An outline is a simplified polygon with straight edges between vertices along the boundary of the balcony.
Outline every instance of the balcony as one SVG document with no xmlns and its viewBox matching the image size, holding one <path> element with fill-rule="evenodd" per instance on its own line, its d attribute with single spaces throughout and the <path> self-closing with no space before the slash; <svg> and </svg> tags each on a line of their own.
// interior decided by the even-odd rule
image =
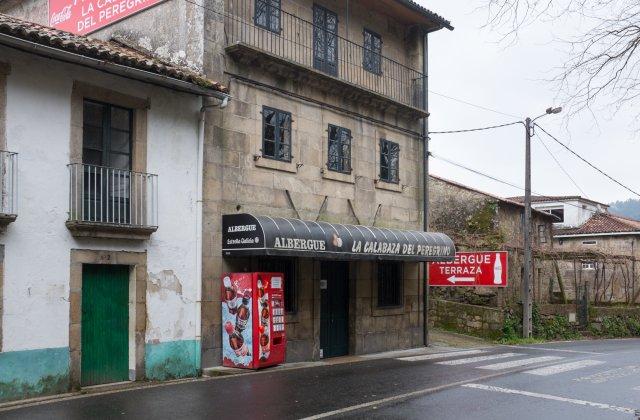
<svg viewBox="0 0 640 420">
<path fill-rule="evenodd" d="M 17 176 L 18 164 L 17 160 L 18 156 L 15 152 L 0 151 L 0 185 L 1 189 L 0 216 L 0 229 L 4 229 L 7 225 L 16 220 L 17 216 Z"/>
<path fill-rule="evenodd" d="M 82 237 L 118 238 L 140 240 L 148 239 L 158 228 L 157 215 L 158 180 L 156 175 L 85 164 L 69 164 L 70 193 L 69 198 L 69 218 L 66 224 L 73 236 Z"/>
<path fill-rule="evenodd" d="M 282 10 L 278 19 L 279 31 L 269 30 L 257 25 L 254 20 L 255 0 L 225 0 L 225 29 L 227 53 L 239 61 L 251 66 L 259 66 L 268 71 L 275 72 L 289 79 L 312 85 L 332 93 L 337 93 L 363 103 L 382 109 L 394 107 L 416 118 L 427 117 L 423 101 L 423 74 L 398 62 L 371 51 L 360 45 L 320 28 L 308 21 Z M 326 65 L 327 59 L 322 63 L 317 52 L 319 39 L 326 44 L 328 38 L 331 42 L 330 65 Z M 367 60 L 368 71 L 363 64 Z"/>
</svg>

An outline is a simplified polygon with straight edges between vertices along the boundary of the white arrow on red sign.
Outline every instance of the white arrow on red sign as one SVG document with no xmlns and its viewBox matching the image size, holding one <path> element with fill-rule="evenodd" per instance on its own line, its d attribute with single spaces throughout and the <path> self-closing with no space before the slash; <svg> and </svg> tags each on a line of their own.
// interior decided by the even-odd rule
<svg viewBox="0 0 640 420">
<path fill-rule="evenodd" d="M 455 275 L 453 276 L 452 276 L 447 279 L 450 283 L 454 284 L 458 283 L 475 282 L 475 278 L 473 277 L 456 277 Z"/>
</svg>

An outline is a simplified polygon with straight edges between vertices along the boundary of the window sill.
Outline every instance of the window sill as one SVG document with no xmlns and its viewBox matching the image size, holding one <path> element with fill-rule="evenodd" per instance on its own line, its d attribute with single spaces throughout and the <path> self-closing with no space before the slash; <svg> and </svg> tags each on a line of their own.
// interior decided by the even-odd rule
<svg viewBox="0 0 640 420">
<path fill-rule="evenodd" d="M 154 226 L 143 226 L 123 225 L 94 222 L 72 221 L 67 221 L 66 226 L 70 232 L 74 237 L 104 238 L 111 239 L 148 240 L 151 236 L 158 228 Z"/>
<path fill-rule="evenodd" d="M 258 167 L 277 170 L 292 173 L 298 173 L 298 168 L 296 162 L 290 162 L 280 161 L 273 159 L 265 158 L 257 155 L 257 160 L 255 160 L 255 166 Z"/>
<path fill-rule="evenodd" d="M 322 178 L 325 179 L 332 180 L 345 183 L 355 184 L 355 176 L 352 171 L 350 174 L 333 171 L 326 168 L 322 169 Z"/>
<path fill-rule="evenodd" d="M 405 190 L 402 184 L 398 183 L 399 184 L 386 182 L 379 179 L 375 181 L 375 187 L 378 189 L 396 192 L 401 193 Z"/>
<path fill-rule="evenodd" d="M 391 307 L 378 307 L 374 305 L 372 309 L 372 316 L 375 317 L 387 316 L 400 315 L 404 315 L 405 311 L 404 305 Z"/>
</svg>

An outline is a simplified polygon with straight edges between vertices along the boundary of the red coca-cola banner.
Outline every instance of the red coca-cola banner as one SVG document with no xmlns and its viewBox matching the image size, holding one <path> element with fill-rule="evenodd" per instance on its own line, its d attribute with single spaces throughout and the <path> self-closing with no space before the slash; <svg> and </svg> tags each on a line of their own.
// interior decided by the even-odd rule
<svg viewBox="0 0 640 420">
<path fill-rule="evenodd" d="M 167 0 L 49 0 L 49 26 L 66 31 L 78 34 L 83 35 L 93 32 L 138 12 L 161 3 Z"/>
<path fill-rule="evenodd" d="M 485 252 L 460 252 L 456 253 L 455 261 L 449 262 L 438 262 L 429 264 L 429 286 L 436 286 L 461 287 L 507 287 L 508 283 L 508 253 L 500 251 L 489 251 Z"/>
</svg>

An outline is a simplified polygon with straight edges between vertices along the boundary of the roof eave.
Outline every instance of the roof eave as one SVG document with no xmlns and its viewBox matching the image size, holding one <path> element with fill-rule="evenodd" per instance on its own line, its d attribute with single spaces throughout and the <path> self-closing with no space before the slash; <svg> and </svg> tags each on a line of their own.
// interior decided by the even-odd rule
<svg viewBox="0 0 640 420">
<path fill-rule="evenodd" d="M 21 50 L 25 52 L 69 63 L 88 67 L 100 71 L 131 79 L 164 87 L 185 93 L 222 99 L 228 98 L 229 95 L 216 89 L 209 88 L 185 81 L 139 69 L 118 64 L 85 56 L 72 52 L 52 47 L 27 40 L 9 35 L 0 33 L 0 44 Z"/>
<path fill-rule="evenodd" d="M 448 20 L 432 12 L 431 12 L 412 1 L 408 0 L 395 0 L 402 4 L 406 7 L 426 17 L 436 24 L 437 27 L 430 32 L 433 32 L 445 28 L 452 31 L 455 29 Z"/>
</svg>

